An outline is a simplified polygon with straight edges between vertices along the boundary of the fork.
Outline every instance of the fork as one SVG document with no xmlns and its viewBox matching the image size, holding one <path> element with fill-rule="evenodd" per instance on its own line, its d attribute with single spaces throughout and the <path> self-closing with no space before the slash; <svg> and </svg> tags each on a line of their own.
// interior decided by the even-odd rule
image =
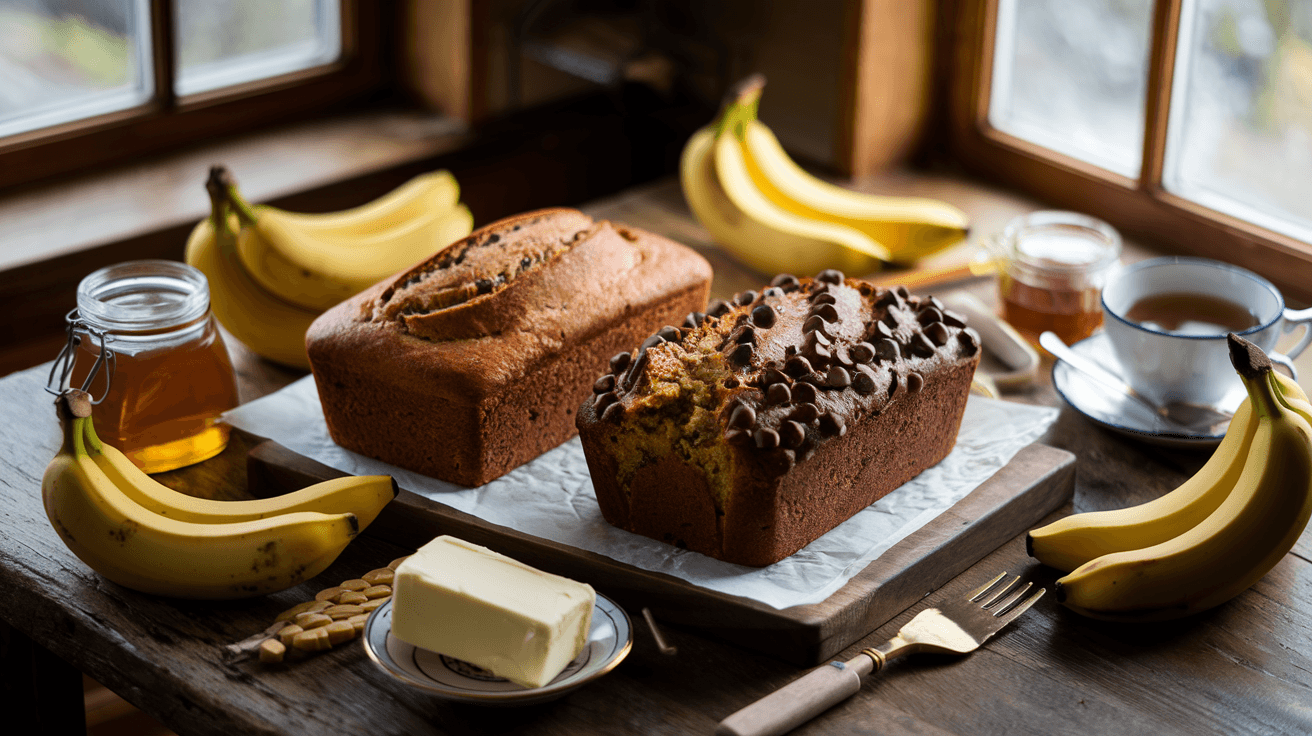
<svg viewBox="0 0 1312 736">
<path fill-rule="evenodd" d="M 863 649 L 858 656 L 845 662 L 834 661 L 815 669 L 784 687 L 734 713 L 719 724 L 715 736 L 776 736 L 786 733 L 860 690 L 862 677 L 882 669 L 890 660 L 916 652 L 967 654 L 977 649 L 992 636 L 1031 607 L 1046 591 L 1041 587 L 1026 599 L 1033 582 L 1019 586 L 1021 578 L 1003 572 L 965 598 L 946 602 L 941 607 L 922 610 L 891 639 L 875 647 Z"/>
</svg>

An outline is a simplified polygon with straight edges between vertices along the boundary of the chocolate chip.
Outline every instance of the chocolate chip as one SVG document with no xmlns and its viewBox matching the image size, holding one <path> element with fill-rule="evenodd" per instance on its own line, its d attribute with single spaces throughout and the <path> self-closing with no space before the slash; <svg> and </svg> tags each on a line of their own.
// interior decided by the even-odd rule
<svg viewBox="0 0 1312 736">
<path fill-rule="evenodd" d="M 913 295 L 907 298 L 907 306 L 917 310 L 921 308 L 921 299 L 918 295 Z"/>
<path fill-rule="evenodd" d="M 594 398 L 593 403 L 594 411 L 599 415 L 608 407 L 612 404 L 618 401 L 618 394 L 612 390 L 598 395 Z"/>
<path fill-rule="evenodd" d="M 762 380 L 765 385 L 769 386 L 775 384 L 785 384 L 790 381 L 789 377 L 780 369 L 777 364 L 766 367 L 762 374 Z"/>
<path fill-rule="evenodd" d="M 767 329 L 774 326 L 777 318 L 777 315 L 773 307 L 764 304 L 754 308 L 751 314 L 753 323 L 758 326 Z"/>
<path fill-rule="evenodd" d="M 500 234 L 494 233 L 488 237 L 487 242 L 490 244 L 494 244 L 500 241 Z"/>
<path fill-rule="evenodd" d="M 836 284 L 842 284 L 845 280 L 845 275 L 840 271 L 836 269 L 826 269 L 817 274 L 816 280 L 822 282 Z"/>
<path fill-rule="evenodd" d="M 789 387 L 786 383 L 774 383 L 770 384 L 766 392 L 766 402 L 771 405 L 788 404 L 791 399 L 791 391 Z"/>
<path fill-rule="evenodd" d="M 924 380 L 922 376 L 918 373 L 913 372 L 908 374 L 906 381 L 908 393 L 917 393 L 923 388 Z"/>
<path fill-rule="evenodd" d="M 790 287 L 795 288 L 801 285 L 798 278 L 792 274 L 780 273 L 773 278 L 769 284 L 773 287 L 780 287 L 786 290 Z"/>
<path fill-rule="evenodd" d="M 890 361 L 895 360 L 900 357 L 900 351 L 898 343 L 894 340 L 890 338 L 884 338 L 874 344 L 875 356 L 879 361 Z"/>
<path fill-rule="evenodd" d="M 608 422 L 617 422 L 624 413 L 625 409 L 622 403 L 617 402 L 608 406 L 601 414 L 601 420 Z"/>
<path fill-rule="evenodd" d="M 738 403 L 732 411 L 729 419 L 728 426 L 732 428 L 748 428 L 754 425 L 756 420 L 756 413 L 754 409 L 746 404 L 742 403 Z"/>
<path fill-rule="evenodd" d="M 648 349 L 666 342 L 666 339 L 658 333 L 651 336 L 642 343 L 639 349 L 640 353 L 645 353 Z"/>
<path fill-rule="evenodd" d="M 896 286 L 896 293 L 904 299 L 910 298 L 910 294 L 905 286 Z"/>
<path fill-rule="evenodd" d="M 612 357 L 609 362 L 611 373 L 619 375 L 629 364 L 631 360 L 631 354 L 627 352 L 621 352 Z"/>
<path fill-rule="evenodd" d="M 831 304 L 822 304 L 811 307 L 810 316 L 819 316 L 831 323 L 838 322 L 839 316 L 835 305 Z"/>
<path fill-rule="evenodd" d="M 959 328 L 965 327 L 966 323 L 964 316 L 950 310 L 943 310 L 943 321 L 948 325 Z"/>
<path fill-rule="evenodd" d="M 826 377 L 826 382 L 830 387 L 837 388 L 847 388 L 851 383 L 851 375 L 844 367 L 836 366 L 830 369 Z"/>
<path fill-rule="evenodd" d="M 886 290 L 881 292 L 879 296 L 875 301 L 874 306 L 878 308 L 881 307 L 888 307 L 898 303 L 898 296 L 893 290 Z"/>
<path fill-rule="evenodd" d="M 867 342 L 860 342 L 853 346 L 849 350 L 849 354 L 855 362 L 863 364 L 868 364 L 874 361 L 875 355 L 875 348 Z"/>
<path fill-rule="evenodd" d="M 840 437 L 846 433 L 846 426 L 841 416 L 832 412 L 827 412 L 819 417 L 818 427 L 823 434 Z"/>
<path fill-rule="evenodd" d="M 772 287 L 765 289 L 762 293 L 762 298 L 778 298 L 783 296 L 785 292 L 781 289 L 776 287 Z"/>
<path fill-rule="evenodd" d="M 899 375 L 895 372 L 891 373 L 890 381 L 887 392 L 888 397 L 892 398 L 898 389 L 899 383 Z"/>
<path fill-rule="evenodd" d="M 889 327 L 894 329 L 898 327 L 899 323 L 898 319 L 893 310 L 889 309 L 885 313 L 881 319 L 881 323 Z"/>
<path fill-rule="evenodd" d="M 924 333 L 935 346 L 941 346 L 945 344 L 949 336 L 947 327 L 942 322 L 935 322 L 924 328 Z"/>
<path fill-rule="evenodd" d="M 978 344 L 973 333 L 964 330 L 960 335 L 959 340 L 961 347 L 960 353 L 964 356 L 969 357 L 974 355 L 978 350 Z"/>
<path fill-rule="evenodd" d="M 893 338 L 894 336 L 893 330 L 886 324 L 882 321 L 875 323 L 874 333 L 877 337 L 886 338 Z"/>
<path fill-rule="evenodd" d="M 873 376 L 867 372 L 863 371 L 858 371 L 852 381 L 852 388 L 860 394 L 865 395 L 872 393 L 875 387 L 875 382 Z"/>
<path fill-rule="evenodd" d="M 834 342 L 822 332 L 818 331 L 814 331 L 805 334 L 804 342 L 804 346 L 808 349 L 815 345 L 831 346 Z"/>
<path fill-rule="evenodd" d="M 827 292 L 818 294 L 813 298 L 812 302 L 814 305 L 833 304 L 838 303 L 836 298 L 832 293 Z"/>
<path fill-rule="evenodd" d="M 478 294 L 486 294 L 491 292 L 493 285 L 492 280 L 481 278 L 474 281 L 476 288 Z"/>
<path fill-rule="evenodd" d="M 726 441 L 734 441 L 742 437 L 746 436 L 750 437 L 750 434 L 746 430 L 735 428 L 730 428 L 725 431 L 724 435 L 723 435 Z"/>
<path fill-rule="evenodd" d="M 927 296 L 922 301 L 922 308 L 933 308 L 939 310 L 940 314 L 946 310 L 945 305 L 936 297 L 932 296 Z"/>
<path fill-rule="evenodd" d="M 785 347 L 785 355 L 789 357 L 799 354 L 798 346 L 794 344 L 790 344 Z"/>
<path fill-rule="evenodd" d="M 791 412 L 790 417 L 794 420 L 805 424 L 813 421 L 820 416 L 820 412 L 817 406 L 812 403 L 799 403 Z"/>
<path fill-rule="evenodd" d="M 739 333 L 735 341 L 737 344 L 754 344 L 756 339 L 755 330 L 750 326 L 746 326 Z"/>
<path fill-rule="evenodd" d="M 943 312 L 935 307 L 930 307 L 921 311 L 918 316 L 918 320 L 921 325 L 927 325 L 942 322 L 944 317 Z"/>
<path fill-rule="evenodd" d="M 649 361 L 648 355 L 646 351 L 642 350 L 632 362 L 623 380 L 622 387 L 625 392 L 630 391 L 636 384 Z"/>
<path fill-rule="evenodd" d="M 611 374 L 607 374 L 602 376 L 594 383 L 593 392 L 598 394 L 602 394 L 613 390 L 616 384 L 615 376 Z"/>
<path fill-rule="evenodd" d="M 681 334 L 677 327 L 667 325 L 661 328 L 656 334 L 661 337 L 666 341 L 673 342 L 677 342 L 681 339 Z"/>
<path fill-rule="evenodd" d="M 800 404 L 812 404 L 817 401 L 819 393 L 815 386 L 809 383 L 798 383 L 793 387 L 791 392 L 792 400 Z"/>
<path fill-rule="evenodd" d="M 802 445 L 806 439 L 805 427 L 796 421 L 786 420 L 780 426 L 778 432 L 781 445 L 787 448 L 796 448 Z"/>
<path fill-rule="evenodd" d="M 828 366 L 833 354 L 831 346 L 815 343 L 807 347 L 810 354 L 812 365 L 817 368 L 823 368 Z"/>
<path fill-rule="evenodd" d="M 849 351 L 844 349 L 840 346 L 835 345 L 832 349 L 834 362 L 843 367 L 850 369 L 854 367 L 855 363 L 850 356 Z"/>
<path fill-rule="evenodd" d="M 524 257 L 520 263 L 520 270 L 521 272 L 531 267 L 533 263 L 532 257 Z"/>
<path fill-rule="evenodd" d="M 685 329 L 691 330 L 700 326 L 704 320 L 706 315 L 699 312 L 693 312 L 686 316 L 682 324 Z"/>
<path fill-rule="evenodd" d="M 753 436 L 756 445 L 758 449 L 773 449 L 778 447 L 780 443 L 780 436 L 775 430 L 767 428 L 761 428 L 756 431 Z"/>
<path fill-rule="evenodd" d="M 713 299 L 708 305 L 707 312 L 707 316 L 719 318 L 730 312 L 732 308 L 729 303 L 721 299 Z"/>
<path fill-rule="evenodd" d="M 784 372 L 795 378 L 811 373 L 813 369 L 811 364 L 806 357 L 799 355 L 795 355 L 787 360 L 784 367 Z"/>
<path fill-rule="evenodd" d="M 756 300 L 758 295 L 754 290 L 746 290 L 735 295 L 734 300 L 734 304 L 738 306 L 747 306 Z"/>
<path fill-rule="evenodd" d="M 752 344 L 740 344 L 734 349 L 730 355 L 731 361 L 739 365 L 745 365 L 749 363 L 754 353 Z"/>
<path fill-rule="evenodd" d="M 833 326 L 822 317 L 816 315 L 808 318 L 803 325 L 803 333 L 809 333 L 814 332 L 821 333 L 829 337 L 833 337 Z"/>
<path fill-rule="evenodd" d="M 936 352 L 936 347 L 929 337 L 922 333 L 916 333 L 908 343 L 909 350 L 915 355 L 919 357 L 928 357 L 932 355 Z"/>
</svg>

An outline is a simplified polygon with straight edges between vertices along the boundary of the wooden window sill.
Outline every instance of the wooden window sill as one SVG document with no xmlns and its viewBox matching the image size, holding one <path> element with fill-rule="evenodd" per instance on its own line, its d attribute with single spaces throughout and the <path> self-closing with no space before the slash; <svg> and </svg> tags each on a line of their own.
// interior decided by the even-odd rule
<svg viewBox="0 0 1312 736">
<path fill-rule="evenodd" d="M 466 137 L 463 124 L 454 119 L 388 110 L 330 118 L 219 141 L 170 155 L 0 196 L 0 229 L 3 233 L 0 261 L 0 273 L 200 221 L 209 213 L 209 202 L 203 186 L 209 166 L 219 163 L 228 166 L 251 201 L 273 200 L 455 150 Z"/>
</svg>

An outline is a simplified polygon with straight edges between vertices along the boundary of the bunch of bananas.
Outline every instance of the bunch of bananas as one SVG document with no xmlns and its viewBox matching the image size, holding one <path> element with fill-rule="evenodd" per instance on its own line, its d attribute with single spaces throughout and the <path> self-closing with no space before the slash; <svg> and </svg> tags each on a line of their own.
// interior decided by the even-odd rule
<svg viewBox="0 0 1312 736">
<path fill-rule="evenodd" d="M 969 222 L 964 212 L 947 203 L 927 198 L 873 196 L 832 185 L 809 174 L 790 158 L 770 129 L 756 118 L 764 79 L 757 74 L 737 86 L 727 100 L 718 120 L 693 134 L 683 150 L 680 167 L 682 187 L 690 209 L 715 240 L 748 265 L 764 273 L 816 273 L 829 267 L 856 274 L 869 274 L 887 263 L 909 264 L 964 240 Z"/>
<path fill-rule="evenodd" d="M 460 188 L 447 170 L 422 174 L 380 198 L 358 208 L 326 214 L 303 214 L 246 203 L 225 168 L 213 167 L 206 185 L 211 199 L 211 216 L 194 227 L 186 247 L 185 261 L 203 272 L 209 280 L 212 310 L 220 323 L 240 341 L 262 357 L 296 368 L 308 369 L 303 338 L 309 325 L 321 312 L 440 250 L 472 231 L 473 219 L 469 209 L 458 201 Z"/>
<path fill-rule="evenodd" d="M 1236 413 L 1220 446 L 1200 471 L 1170 493 L 1142 505 L 1120 510 L 1076 514 L 1028 533 L 1027 550 L 1041 562 L 1069 573 L 1057 582 L 1057 599 L 1072 609 L 1092 617 L 1132 621 L 1172 619 L 1212 608 L 1239 594 L 1263 577 L 1296 544 L 1312 513 L 1312 407 L 1298 384 L 1276 372 L 1261 349 L 1234 335 L 1229 336 L 1232 361 L 1244 382 L 1249 396 Z"/>
<path fill-rule="evenodd" d="M 64 443 L 45 471 L 41 486 L 48 519 L 68 547 L 86 564 L 110 581 L 141 592 L 181 598 L 220 599 L 251 597 L 290 588 L 325 571 L 349 543 L 395 496 L 398 488 L 390 476 L 350 476 L 320 483 L 290 494 L 263 500 L 219 501 L 196 498 L 168 488 L 141 471 L 123 453 L 97 439 L 90 417 L 91 405 L 86 393 L 69 389 L 58 400 Z"/>
</svg>

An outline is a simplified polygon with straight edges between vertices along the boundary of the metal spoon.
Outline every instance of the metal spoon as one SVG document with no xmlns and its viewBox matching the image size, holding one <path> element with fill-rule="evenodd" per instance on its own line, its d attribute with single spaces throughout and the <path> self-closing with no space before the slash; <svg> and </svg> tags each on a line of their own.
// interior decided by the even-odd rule
<svg viewBox="0 0 1312 736">
<path fill-rule="evenodd" d="M 1213 407 L 1185 402 L 1175 402 L 1159 405 L 1140 394 L 1123 380 L 1098 364 L 1073 351 L 1054 332 L 1046 331 L 1040 335 L 1040 345 L 1053 355 L 1084 375 L 1107 387 L 1125 395 L 1147 409 L 1165 425 L 1167 430 L 1179 433 L 1198 434 L 1211 434 L 1223 430 L 1234 415 L 1217 410 Z"/>
</svg>

